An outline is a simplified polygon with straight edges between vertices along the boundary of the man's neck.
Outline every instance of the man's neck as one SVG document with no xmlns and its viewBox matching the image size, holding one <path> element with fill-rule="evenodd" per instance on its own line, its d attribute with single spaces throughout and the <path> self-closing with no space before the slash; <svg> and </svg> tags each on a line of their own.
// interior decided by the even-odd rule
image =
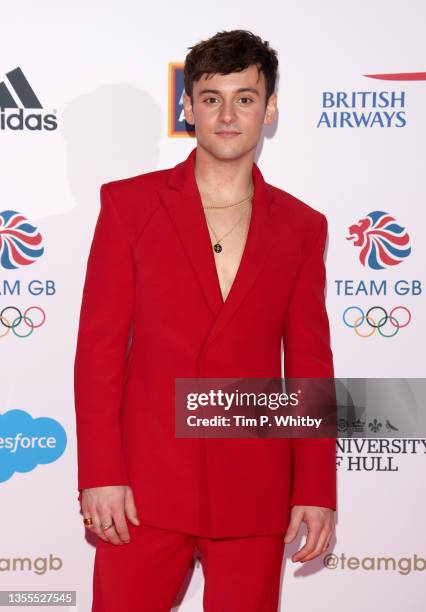
<svg viewBox="0 0 426 612">
<path fill-rule="evenodd" d="M 237 159 L 223 160 L 213 156 L 208 152 L 197 145 L 194 171 L 197 185 L 202 197 L 213 202 L 234 202 L 242 199 L 251 193 L 253 189 L 252 174 L 252 169 L 255 151 L 250 151 L 244 156 Z"/>
</svg>

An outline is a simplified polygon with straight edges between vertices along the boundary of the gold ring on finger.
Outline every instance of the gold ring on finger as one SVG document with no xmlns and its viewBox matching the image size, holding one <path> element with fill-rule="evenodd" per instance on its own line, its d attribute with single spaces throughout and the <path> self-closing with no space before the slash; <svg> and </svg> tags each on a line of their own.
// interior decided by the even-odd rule
<svg viewBox="0 0 426 612">
<path fill-rule="evenodd" d="M 104 532 L 105 531 L 112 527 L 113 525 L 112 521 L 109 525 L 101 524 L 101 528 Z"/>
</svg>

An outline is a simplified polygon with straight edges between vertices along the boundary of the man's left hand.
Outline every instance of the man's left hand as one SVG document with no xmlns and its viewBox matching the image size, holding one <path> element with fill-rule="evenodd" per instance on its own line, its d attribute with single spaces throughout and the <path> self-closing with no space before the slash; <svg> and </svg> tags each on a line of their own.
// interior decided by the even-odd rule
<svg viewBox="0 0 426 612">
<path fill-rule="evenodd" d="M 305 545 L 290 557 L 294 563 L 298 561 L 304 562 L 315 558 L 325 552 L 329 544 L 331 538 L 334 532 L 334 510 L 325 507 L 296 505 L 292 507 L 290 522 L 286 533 L 284 542 L 287 544 L 294 540 L 297 534 L 302 521 L 306 523 L 307 527 L 307 536 Z"/>
</svg>

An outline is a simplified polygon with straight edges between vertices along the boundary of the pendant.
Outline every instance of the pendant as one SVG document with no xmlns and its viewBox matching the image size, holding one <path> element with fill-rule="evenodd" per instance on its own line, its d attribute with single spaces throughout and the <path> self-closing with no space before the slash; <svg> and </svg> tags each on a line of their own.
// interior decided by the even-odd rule
<svg viewBox="0 0 426 612">
<path fill-rule="evenodd" d="M 215 252 L 220 253 L 222 250 L 222 246 L 218 243 L 216 243 L 213 248 Z"/>
</svg>

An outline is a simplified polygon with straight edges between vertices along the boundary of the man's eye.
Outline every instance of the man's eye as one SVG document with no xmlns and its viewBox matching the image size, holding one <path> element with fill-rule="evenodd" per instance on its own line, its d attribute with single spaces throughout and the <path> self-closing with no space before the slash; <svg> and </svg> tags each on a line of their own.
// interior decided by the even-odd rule
<svg viewBox="0 0 426 612">
<path fill-rule="evenodd" d="M 247 97 L 242 97 L 238 100 L 243 101 L 243 105 L 247 105 L 253 102 L 253 101 L 251 98 Z M 218 101 L 218 99 L 213 97 L 209 97 L 204 100 L 204 102 L 210 104 L 210 101 L 214 102 L 213 103 Z"/>
</svg>

